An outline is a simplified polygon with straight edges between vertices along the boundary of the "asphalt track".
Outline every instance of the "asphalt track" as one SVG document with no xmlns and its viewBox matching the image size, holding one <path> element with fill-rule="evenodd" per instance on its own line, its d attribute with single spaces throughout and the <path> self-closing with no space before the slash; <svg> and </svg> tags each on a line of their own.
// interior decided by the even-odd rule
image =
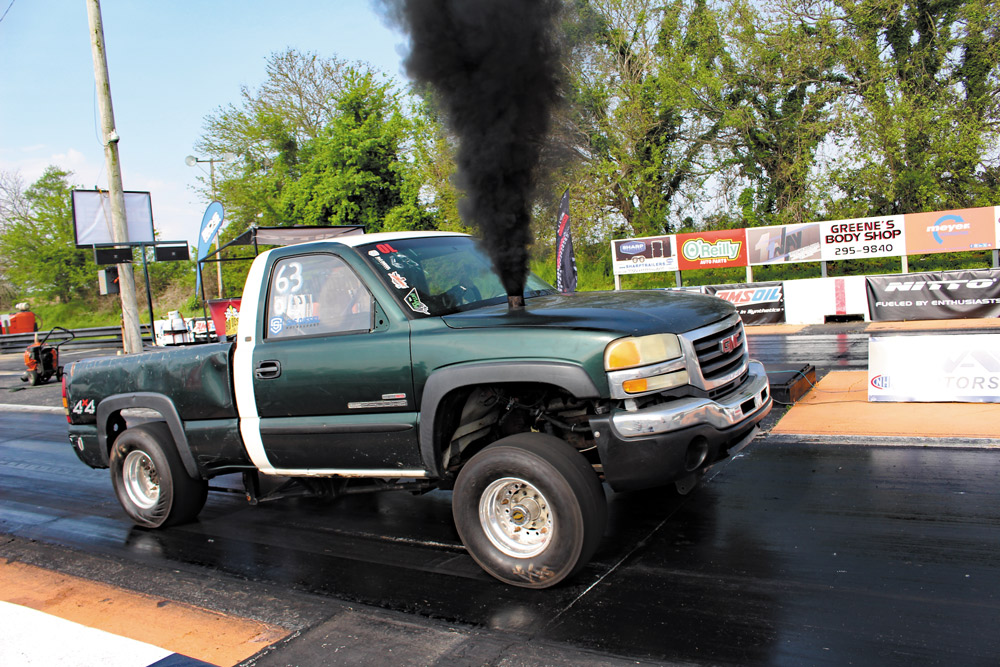
<svg viewBox="0 0 1000 667">
<path fill-rule="evenodd" d="M 939 664 L 996 664 L 1000 651 L 1000 507 L 996 501 L 1000 466 L 995 438 L 935 438 L 904 432 L 870 447 L 847 435 L 771 433 L 713 470 L 707 482 L 686 498 L 664 491 L 610 495 L 611 520 L 601 547 L 590 565 L 570 583 L 547 591 L 526 591 L 501 585 L 482 573 L 465 553 L 451 524 L 448 494 L 353 496 L 328 504 L 292 500 L 250 508 L 237 494 L 213 493 L 199 522 L 158 532 L 131 527 L 114 499 L 106 473 L 79 464 L 65 440 L 65 423 L 59 414 L 0 410 L 0 553 L 8 562 L 0 571 L 0 600 L 51 611 L 85 584 L 101 586 L 103 592 L 86 591 L 80 600 L 111 600 L 87 614 L 91 626 L 115 616 L 118 595 L 143 595 L 154 602 L 130 613 L 139 629 L 187 626 L 186 636 L 202 634 L 215 652 L 158 638 L 136 639 L 215 664 L 502 664 Z M 823 381 L 866 366 L 867 335 L 860 325 L 751 333 L 751 353 L 767 363 L 814 363 Z M 241 653 L 218 653 L 225 641 L 203 621 L 164 620 L 160 615 L 177 606 L 249 624 Z M 55 386 L 6 394 L 46 404 Z M 49 590 L 31 565 L 62 578 Z M 780 408 L 765 426 L 779 432 Z M 28 579 L 16 601 L 7 592 Z"/>
</svg>

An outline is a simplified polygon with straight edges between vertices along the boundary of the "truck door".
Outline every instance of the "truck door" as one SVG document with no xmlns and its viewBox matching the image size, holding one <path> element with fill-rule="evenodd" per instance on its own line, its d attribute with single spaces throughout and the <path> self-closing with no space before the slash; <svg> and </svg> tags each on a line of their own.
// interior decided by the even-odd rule
<svg viewBox="0 0 1000 667">
<path fill-rule="evenodd" d="M 353 268 L 343 258 L 325 251 L 281 257 L 271 265 L 261 317 L 265 330 L 252 351 L 253 394 L 259 421 L 259 443 L 246 442 L 257 467 L 274 474 L 375 474 L 379 471 L 410 472 L 399 476 L 417 476 L 423 469 L 419 454 L 409 346 L 409 324 L 405 320 L 391 321 Z M 259 461 L 261 453 L 253 448 L 262 447 L 267 462 Z"/>
</svg>

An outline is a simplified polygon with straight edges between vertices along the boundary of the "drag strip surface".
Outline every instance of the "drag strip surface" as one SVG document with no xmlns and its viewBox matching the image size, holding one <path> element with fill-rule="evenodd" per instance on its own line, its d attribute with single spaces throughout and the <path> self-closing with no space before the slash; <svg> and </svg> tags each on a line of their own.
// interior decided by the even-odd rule
<svg viewBox="0 0 1000 667">
<path fill-rule="evenodd" d="M 562 643 L 596 652 L 645 660 L 708 664 L 904 664 L 986 664 L 1000 655 L 996 621 L 1000 614 L 1000 506 L 995 501 L 1000 462 L 994 451 L 754 443 L 735 459 L 719 465 L 705 485 L 683 499 L 666 490 L 611 496 L 609 529 L 594 560 L 569 583 L 547 591 L 529 591 L 502 585 L 484 574 L 463 550 L 452 525 L 448 492 L 351 496 L 331 502 L 285 500 L 251 508 L 239 495 L 213 492 L 198 522 L 161 531 L 134 528 L 115 502 L 107 471 L 92 470 L 77 461 L 65 437 L 65 420 L 55 415 L 0 413 L 0 532 L 163 571 L 208 573 L 218 579 L 260 582 L 288 590 L 509 633 L 511 637 Z"/>
</svg>

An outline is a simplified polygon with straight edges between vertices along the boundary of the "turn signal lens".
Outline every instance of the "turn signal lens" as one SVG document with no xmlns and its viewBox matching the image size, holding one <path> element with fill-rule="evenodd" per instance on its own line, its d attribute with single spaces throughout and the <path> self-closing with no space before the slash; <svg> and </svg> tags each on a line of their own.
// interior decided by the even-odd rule
<svg viewBox="0 0 1000 667">
<path fill-rule="evenodd" d="M 646 379 L 642 378 L 643 379 L 634 379 L 623 382 L 623 390 L 629 393 L 639 393 L 647 391 L 648 384 Z"/>
<path fill-rule="evenodd" d="M 657 334 L 648 336 L 623 338 L 612 342 L 607 346 L 605 353 L 605 368 L 610 371 L 630 368 L 657 363 L 680 357 L 681 351 L 677 336 L 670 334 Z"/>
<path fill-rule="evenodd" d="M 648 378 L 644 378 L 628 380 L 622 383 L 622 387 L 625 392 L 631 394 L 635 394 L 653 391 L 662 391 L 687 384 L 690 380 L 686 370 L 659 375 Z"/>
</svg>

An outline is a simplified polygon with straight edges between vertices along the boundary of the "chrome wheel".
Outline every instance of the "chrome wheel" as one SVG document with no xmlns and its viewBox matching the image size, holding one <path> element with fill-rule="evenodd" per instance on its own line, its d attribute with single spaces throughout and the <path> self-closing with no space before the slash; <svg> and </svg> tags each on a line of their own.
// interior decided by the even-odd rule
<svg viewBox="0 0 1000 667">
<path fill-rule="evenodd" d="M 525 480 L 513 476 L 494 480 L 483 492 L 479 502 L 479 519 L 484 532 L 491 543 L 505 555 L 517 558 L 530 558 L 542 553 L 553 539 L 553 514 L 545 497 L 533 486 Z"/>
<path fill-rule="evenodd" d="M 122 476 L 126 492 L 131 502 L 141 509 L 149 509 L 155 506 L 160 497 L 160 486 L 159 475 L 150 457 L 144 452 L 140 450 L 132 450 L 126 457 L 123 465 Z"/>
</svg>

